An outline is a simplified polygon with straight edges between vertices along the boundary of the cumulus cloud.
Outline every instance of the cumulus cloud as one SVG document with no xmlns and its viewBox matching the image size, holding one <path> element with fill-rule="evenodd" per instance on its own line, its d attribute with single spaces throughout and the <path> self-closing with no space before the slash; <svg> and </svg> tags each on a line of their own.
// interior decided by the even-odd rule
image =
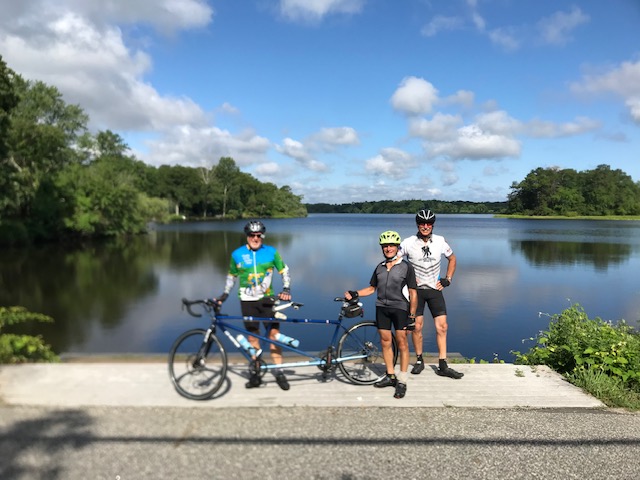
<svg viewBox="0 0 640 480">
<path fill-rule="evenodd" d="M 622 97 L 630 115 L 634 122 L 640 124 L 640 61 L 630 62 L 632 61 L 624 62 L 619 66 L 603 73 L 597 74 L 586 75 L 582 81 L 571 84 L 571 91 L 579 95 L 584 95 L 591 96 L 596 95 L 613 94 L 617 96 Z"/>
<path fill-rule="evenodd" d="M 345 146 L 358 145 L 360 142 L 359 137 L 355 129 L 348 127 L 335 127 L 331 128 L 323 128 L 311 137 L 312 141 L 320 148 L 324 150 L 331 149 L 336 146 Z"/>
<path fill-rule="evenodd" d="M 281 173 L 281 168 L 277 163 L 273 162 L 267 162 L 256 166 L 254 170 L 256 174 L 267 177 L 275 177 Z"/>
<path fill-rule="evenodd" d="M 437 89 L 429 82 L 421 78 L 411 76 L 403 79 L 400 85 L 391 98 L 391 103 L 394 109 L 408 115 L 416 115 L 425 114 L 431 112 L 434 106 L 439 101 Z"/>
<path fill-rule="evenodd" d="M 151 70 L 151 59 L 144 51 L 127 48 L 120 27 L 106 23 L 98 14 L 98 2 L 67 2 L 25 2 L 24 8 L 15 12 L 17 17 L 0 19 L 0 48 L 7 63 L 26 78 L 41 81 L 56 86 L 64 95 L 67 102 L 80 104 L 89 115 L 94 127 L 127 130 L 150 130 L 168 128 L 176 123 L 205 125 L 206 114 L 189 98 L 174 98 L 160 95 L 153 87 L 144 81 L 144 75 Z M 200 24 L 211 12 L 204 2 L 189 0 L 179 2 L 164 0 L 161 4 L 162 8 L 135 8 L 137 4 L 133 4 L 128 16 L 132 20 L 140 20 L 145 11 L 149 11 L 148 23 L 157 24 L 165 28 L 180 28 Z M 127 17 L 121 2 L 107 2 L 104 17 Z M 193 10 L 203 15 L 196 21 Z M 101 18 L 95 22 L 91 20 L 93 16 Z"/>
<path fill-rule="evenodd" d="M 411 169 L 415 164 L 410 154 L 397 148 L 387 148 L 382 150 L 379 154 L 369 159 L 365 163 L 365 168 L 367 172 L 376 175 L 380 175 L 394 179 L 399 179 L 407 177 Z"/>
<path fill-rule="evenodd" d="M 454 160 L 463 159 L 496 159 L 508 157 L 519 157 L 521 150 L 521 146 L 520 142 L 513 138 L 507 136 L 489 133 L 482 130 L 479 126 L 474 124 L 462 127 L 457 132 L 457 138 L 450 142 L 446 142 L 435 144 L 428 144 L 426 147 L 429 154 L 434 157 L 441 156 L 447 157 Z"/>
<path fill-rule="evenodd" d="M 320 21 L 326 16 L 332 14 L 354 14 L 359 13 L 362 9 L 364 4 L 364 0 L 280 0 L 279 9 L 283 17 L 293 21 Z"/>
<path fill-rule="evenodd" d="M 148 152 L 137 154 L 146 162 L 153 165 L 180 165 L 197 167 L 215 165 L 221 157 L 232 157 L 236 163 L 241 167 L 247 166 L 265 161 L 265 156 L 271 145 L 268 139 L 257 135 L 251 131 L 246 131 L 235 135 L 228 131 L 216 127 L 198 128 L 182 125 L 169 130 L 159 139 L 147 141 Z"/>
<path fill-rule="evenodd" d="M 326 171 L 328 170 L 328 166 L 322 162 L 315 159 L 313 155 L 308 150 L 303 143 L 290 138 L 285 138 L 282 143 L 282 145 L 277 145 L 276 150 L 282 154 L 292 158 L 302 166 L 311 170 L 319 172 Z"/>
<path fill-rule="evenodd" d="M 572 40 L 571 33 L 578 27 L 590 21 L 590 16 L 586 14 L 579 8 L 574 5 L 569 12 L 557 12 L 550 16 L 539 21 L 537 25 L 543 42 L 552 45 L 564 45 Z"/>
<path fill-rule="evenodd" d="M 409 123 L 409 132 L 411 136 L 418 137 L 431 141 L 436 142 L 451 140 L 456 137 L 456 130 L 463 124 L 463 119 L 459 115 L 455 115 L 436 113 L 432 119 L 416 118 L 411 119 Z"/>
</svg>

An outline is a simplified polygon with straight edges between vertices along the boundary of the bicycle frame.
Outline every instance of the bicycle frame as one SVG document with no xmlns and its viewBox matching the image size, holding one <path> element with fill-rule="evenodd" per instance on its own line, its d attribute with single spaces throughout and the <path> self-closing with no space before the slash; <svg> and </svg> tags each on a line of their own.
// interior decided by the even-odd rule
<svg viewBox="0 0 640 480">
<path fill-rule="evenodd" d="M 308 366 L 326 367 L 326 359 L 289 345 L 267 337 L 259 333 L 252 332 L 228 322 L 228 320 L 256 321 L 265 323 L 269 322 L 290 323 L 320 324 L 335 325 L 331 341 L 326 350 L 335 349 L 339 336 L 348 330 L 342 323 L 342 317 L 335 319 L 268 318 L 264 317 L 217 315 L 213 314 L 210 328 L 214 335 L 218 327 L 247 360 L 250 361 L 254 358 L 243 348 L 229 331 L 233 331 L 245 335 L 254 337 L 265 343 L 276 345 L 283 349 L 301 356 L 307 357 L 311 360 L 291 362 L 279 364 L 270 364 L 261 362 L 261 369 L 269 370 L 279 368 L 288 368 Z M 364 354 L 338 358 L 331 358 L 331 366 L 337 365 L 342 362 L 367 358 Z M 263 351 L 257 358 L 264 356 Z"/>
</svg>

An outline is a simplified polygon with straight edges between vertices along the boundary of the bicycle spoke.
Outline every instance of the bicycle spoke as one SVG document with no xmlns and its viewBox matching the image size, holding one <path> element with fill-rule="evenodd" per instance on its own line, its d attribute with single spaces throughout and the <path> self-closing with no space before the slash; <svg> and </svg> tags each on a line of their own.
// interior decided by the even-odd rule
<svg viewBox="0 0 640 480">
<path fill-rule="evenodd" d="M 178 338 L 172 347 L 169 357 L 169 370 L 172 381 L 177 391 L 187 398 L 199 400 L 210 398 L 222 385 L 226 376 L 227 364 L 226 352 L 216 336 L 211 336 L 208 348 L 202 349 L 205 331 L 200 329 L 187 332 Z"/>
</svg>

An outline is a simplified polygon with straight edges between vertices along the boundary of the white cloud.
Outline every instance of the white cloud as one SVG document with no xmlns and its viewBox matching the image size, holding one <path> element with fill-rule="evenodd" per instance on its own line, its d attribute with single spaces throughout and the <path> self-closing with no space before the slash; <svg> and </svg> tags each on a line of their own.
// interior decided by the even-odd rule
<svg viewBox="0 0 640 480">
<path fill-rule="evenodd" d="M 539 21 L 537 25 L 544 43 L 552 45 L 564 45 L 572 40 L 571 33 L 578 27 L 590 21 L 590 16 L 584 13 L 580 8 L 573 6 L 570 12 L 557 12 L 550 16 Z"/>
<path fill-rule="evenodd" d="M 573 122 L 557 123 L 546 121 L 536 119 L 526 123 L 525 128 L 525 132 L 529 135 L 536 138 L 555 138 L 572 136 L 596 130 L 601 127 L 601 123 L 595 120 L 583 117 L 579 117 Z"/>
<path fill-rule="evenodd" d="M 461 126 L 463 120 L 460 116 L 438 113 L 436 113 L 431 120 L 420 118 L 411 119 L 409 123 L 409 132 L 411 136 L 419 137 L 428 140 L 436 142 L 451 140 L 457 136 L 457 128 Z"/>
<path fill-rule="evenodd" d="M 329 14 L 355 14 L 360 12 L 363 8 L 364 0 L 280 0 L 279 8 L 282 15 L 286 18 L 293 21 L 319 21 Z"/>
<path fill-rule="evenodd" d="M 627 99 L 625 103 L 629 110 L 631 116 L 635 123 L 640 124 L 640 97 L 632 97 Z"/>
<path fill-rule="evenodd" d="M 622 97 L 631 117 L 636 123 L 640 124 L 640 61 L 629 62 L 623 62 L 620 66 L 603 73 L 597 74 L 586 75 L 582 81 L 571 84 L 570 88 L 573 93 L 590 97 L 597 95 L 613 94 Z"/>
<path fill-rule="evenodd" d="M 154 87 L 144 81 L 144 76 L 151 68 L 151 59 L 144 51 L 127 49 L 120 29 L 113 25 L 96 24 L 76 12 L 71 13 L 64 9 L 55 10 L 48 3 L 40 5 L 41 15 L 31 11 L 21 11 L 23 17 L 0 23 L 0 48 L 8 65 L 26 78 L 54 85 L 62 92 L 67 102 L 80 104 L 89 115 L 94 128 L 121 130 L 148 130 L 169 128 L 177 124 L 206 124 L 206 114 L 189 98 L 174 98 L 160 95 Z M 187 22 L 178 18 L 175 22 Z"/>
<path fill-rule="evenodd" d="M 500 28 L 491 30 L 488 34 L 490 41 L 494 44 L 502 48 L 508 52 L 512 52 L 518 50 L 520 47 L 521 42 L 517 37 L 514 28 Z"/>
<path fill-rule="evenodd" d="M 464 21 L 458 17 L 450 17 L 439 15 L 437 15 L 426 25 L 421 29 L 421 33 L 427 37 L 431 37 L 436 35 L 442 31 L 448 31 L 460 29 L 464 25 Z"/>
<path fill-rule="evenodd" d="M 376 175 L 382 175 L 394 179 L 398 179 L 407 177 L 411 169 L 415 163 L 410 154 L 399 149 L 393 148 L 387 148 L 382 150 L 379 154 L 372 158 L 368 159 L 365 163 L 365 168 L 367 172 Z"/>
<path fill-rule="evenodd" d="M 278 164 L 274 162 L 269 162 L 258 165 L 255 169 L 255 173 L 262 176 L 269 177 L 273 177 L 280 174 L 282 170 Z"/>
<path fill-rule="evenodd" d="M 475 95 L 473 92 L 466 90 L 459 90 L 454 94 L 444 98 L 439 101 L 440 104 L 445 105 L 459 105 L 464 107 L 469 108 L 473 107 L 475 100 Z"/>
<path fill-rule="evenodd" d="M 169 130 L 159 139 L 147 141 L 148 152 L 138 155 L 146 162 L 153 165 L 166 165 L 203 166 L 210 166 L 216 164 L 221 157 L 232 157 L 238 166 L 242 167 L 263 162 L 266 154 L 271 145 L 267 138 L 261 137 L 249 130 L 236 135 L 216 127 L 196 128 L 188 126 L 179 126 Z"/>
<path fill-rule="evenodd" d="M 421 78 L 411 76 L 403 79 L 400 85 L 391 98 L 391 103 L 394 109 L 409 115 L 414 115 L 425 114 L 431 112 L 434 106 L 438 101 L 438 92 L 431 83 Z"/>
<path fill-rule="evenodd" d="M 458 129 L 458 135 L 456 139 L 450 142 L 446 142 L 437 144 L 428 144 L 426 147 L 428 153 L 434 157 L 444 156 L 455 160 L 462 159 L 498 159 L 508 157 L 519 157 L 521 150 L 521 146 L 520 142 L 512 138 L 502 135 L 492 134 L 484 131 L 477 125 L 469 125 Z"/>
<path fill-rule="evenodd" d="M 522 123 L 512 117 L 506 112 L 502 110 L 495 111 L 481 114 L 476 117 L 476 122 L 479 128 L 483 131 L 489 133 L 506 136 L 514 136 L 522 130 Z"/>
<path fill-rule="evenodd" d="M 291 157 L 304 167 L 311 170 L 319 172 L 328 170 L 327 165 L 315 159 L 305 146 L 303 143 L 290 138 L 285 138 L 282 143 L 282 145 L 277 145 L 276 150 L 282 154 Z"/>
<path fill-rule="evenodd" d="M 350 127 L 335 127 L 331 128 L 323 128 L 316 134 L 312 136 L 313 141 L 318 143 L 320 149 L 329 149 L 334 146 L 341 146 L 358 145 L 360 141 L 356 130 Z"/>
</svg>

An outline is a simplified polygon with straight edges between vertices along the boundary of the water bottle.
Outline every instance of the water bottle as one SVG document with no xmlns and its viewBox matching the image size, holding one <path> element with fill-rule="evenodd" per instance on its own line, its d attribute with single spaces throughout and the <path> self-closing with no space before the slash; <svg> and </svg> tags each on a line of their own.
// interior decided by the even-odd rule
<svg viewBox="0 0 640 480">
<path fill-rule="evenodd" d="M 256 349 L 251 344 L 245 336 L 241 334 L 238 334 L 236 338 L 236 339 L 243 349 L 245 349 L 251 356 L 255 356 L 256 354 Z"/>
<path fill-rule="evenodd" d="M 286 344 L 295 348 L 299 346 L 300 342 L 296 339 L 283 334 L 279 332 L 276 336 L 276 340 L 284 344 Z"/>
</svg>

